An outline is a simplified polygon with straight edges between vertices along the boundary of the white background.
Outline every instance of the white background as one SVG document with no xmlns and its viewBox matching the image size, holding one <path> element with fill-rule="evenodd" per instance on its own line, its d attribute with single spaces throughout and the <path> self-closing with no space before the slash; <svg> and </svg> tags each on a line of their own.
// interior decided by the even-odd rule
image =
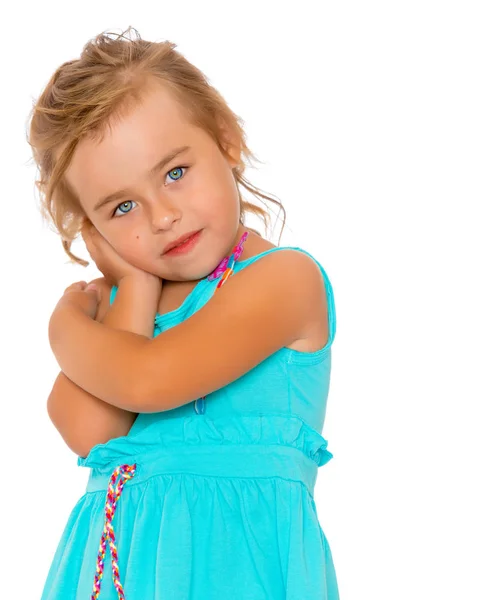
<svg viewBox="0 0 479 600">
<path fill-rule="evenodd" d="M 58 370 L 47 337 L 48 318 L 69 283 L 100 276 L 96 268 L 69 264 L 58 235 L 42 223 L 33 182 L 36 174 L 26 137 L 29 111 L 55 69 L 64 61 L 78 57 L 85 42 L 104 30 L 122 31 L 132 24 L 145 40 L 172 40 L 186 57 L 201 68 L 245 122 L 249 146 L 264 164 L 246 171 L 247 179 L 282 200 L 288 215 L 280 245 L 299 245 L 313 253 L 327 270 L 335 292 L 337 323 L 328 411 L 323 433 L 335 458 L 319 470 L 315 494 L 319 519 L 332 549 L 342 600 L 478 599 L 478 535 L 477 448 L 478 350 L 477 218 L 479 141 L 478 16 L 474 2 L 306 2 L 128 2 L 118 1 L 69 4 L 49 1 L 9 9 L 3 30 L 1 88 L 1 177 L 2 427 L 1 444 L 2 598 L 39 598 L 56 547 L 71 510 L 84 491 L 89 471 L 76 466 L 76 458 L 49 420 L 45 404 Z M 90 259 L 81 240 L 73 244 L 73 252 Z M 281 221 L 270 239 L 277 245 Z"/>
</svg>

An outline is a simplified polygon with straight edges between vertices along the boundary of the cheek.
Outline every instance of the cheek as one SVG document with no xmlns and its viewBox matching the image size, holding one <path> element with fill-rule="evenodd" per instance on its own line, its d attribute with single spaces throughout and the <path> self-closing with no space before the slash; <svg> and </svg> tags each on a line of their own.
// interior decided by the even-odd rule
<svg viewBox="0 0 479 600">
<path fill-rule="evenodd" d="M 116 245 L 117 251 L 123 258 L 129 262 L 134 259 L 141 259 L 142 255 L 145 253 L 145 249 L 143 247 L 143 236 L 140 234 L 135 234 L 126 239 L 124 238 Z"/>
<path fill-rule="evenodd" d="M 219 227 L 223 227 L 229 224 L 231 220 L 235 220 L 238 212 L 238 219 L 239 217 L 239 200 L 231 190 L 225 190 L 220 194 L 210 195 L 208 199 L 204 204 L 205 208 L 203 213 L 208 215 L 209 221 L 218 224 Z"/>
</svg>

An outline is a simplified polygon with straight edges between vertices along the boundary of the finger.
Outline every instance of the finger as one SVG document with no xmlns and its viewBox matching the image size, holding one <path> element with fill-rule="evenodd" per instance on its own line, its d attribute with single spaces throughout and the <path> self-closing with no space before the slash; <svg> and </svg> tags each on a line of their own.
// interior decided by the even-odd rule
<svg viewBox="0 0 479 600">
<path fill-rule="evenodd" d="M 87 285 L 83 291 L 88 294 L 92 294 L 97 302 L 100 302 L 101 293 L 99 288 L 95 283 L 91 283 Z"/>
<path fill-rule="evenodd" d="M 66 288 L 65 287 L 64 293 L 71 290 L 79 289 L 83 289 L 87 284 L 87 282 L 85 281 L 81 281 L 79 282 L 75 282 Z"/>
<path fill-rule="evenodd" d="M 87 285 L 87 282 L 82 280 L 82 281 L 75 282 L 69 287 L 83 287 Z"/>
<path fill-rule="evenodd" d="M 88 251 L 92 257 L 93 259 L 93 254 L 97 249 L 98 243 L 97 236 L 94 232 L 94 228 L 90 228 L 88 231 L 83 237 L 85 245 Z"/>
<path fill-rule="evenodd" d="M 82 228 L 81 233 L 82 238 L 85 244 L 87 244 L 89 241 L 91 236 L 89 230 L 86 228 Z"/>
<path fill-rule="evenodd" d="M 89 232 L 87 238 L 87 242 L 85 243 L 90 243 L 91 246 L 96 247 L 99 243 L 99 233 L 96 229 L 96 228 L 92 227 Z"/>
<path fill-rule="evenodd" d="M 81 229 L 81 233 L 84 240 L 85 241 L 92 238 L 94 233 L 95 228 L 91 222 L 92 221 L 85 221 Z"/>
</svg>

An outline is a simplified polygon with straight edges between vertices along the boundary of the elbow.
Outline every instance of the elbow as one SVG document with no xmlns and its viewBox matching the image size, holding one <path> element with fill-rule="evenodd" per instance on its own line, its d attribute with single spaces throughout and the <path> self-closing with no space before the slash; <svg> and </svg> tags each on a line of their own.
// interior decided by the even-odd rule
<svg viewBox="0 0 479 600">
<path fill-rule="evenodd" d="M 49 396 L 47 402 L 47 413 L 51 422 L 60 435 L 67 447 L 77 456 L 86 457 L 93 446 L 86 444 L 83 436 L 76 435 L 75 430 L 72 431 L 71 427 L 67 427 L 67 423 L 65 423 L 64 415 L 59 410 L 58 404 L 55 400 L 55 396 L 52 392 Z"/>
</svg>

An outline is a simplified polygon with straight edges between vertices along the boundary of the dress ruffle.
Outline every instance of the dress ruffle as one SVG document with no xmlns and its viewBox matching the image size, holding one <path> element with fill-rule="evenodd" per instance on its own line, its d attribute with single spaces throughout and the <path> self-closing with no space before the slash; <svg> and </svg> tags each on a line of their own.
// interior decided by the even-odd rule
<svg viewBox="0 0 479 600">
<path fill-rule="evenodd" d="M 214 444 L 240 444 L 281 445 L 297 448 L 320 467 L 327 463 L 334 456 L 327 448 L 328 442 L 324 437 L 298 417 L 287 415 L 276 415 L 268 414 L 246 416 L 234 415 L 212 418 L 202 415 L 195 415 L 191 417 L 159 420 L 149 425 L 136 434 L 114 438 L 105 443 L 94 446 L 86 457 L 78 457 L 78 466 L 102 469 L 121 463 L 134 462 L 138 456 L 145 456 L 162 446 L 176 446 Z"/>
</svg>

